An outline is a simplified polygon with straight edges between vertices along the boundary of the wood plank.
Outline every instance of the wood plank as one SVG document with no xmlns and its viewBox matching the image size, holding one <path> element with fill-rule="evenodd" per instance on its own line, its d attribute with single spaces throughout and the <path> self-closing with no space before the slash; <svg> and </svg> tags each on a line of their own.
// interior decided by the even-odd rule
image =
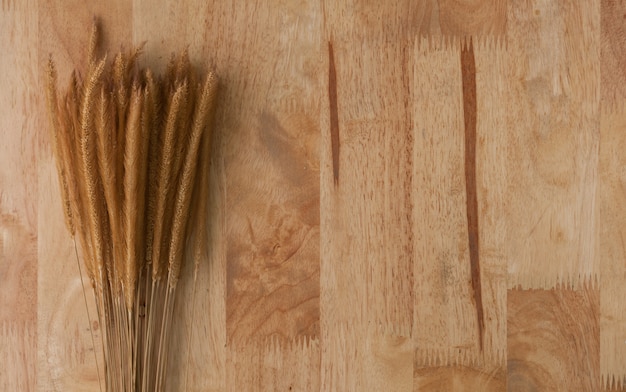
<svg viewBox="0 0 626 392">
<path fill-rule="evenodd" d="M 509 133 L 507 170 L 509 177 L 507 216 L 506 256 L 509 260 L 509 287 L 520 285 L 525 288 L 553 288 L 560 282 L 574 286 L 597 280 L 599 270 L 595 256 L 598 246 L 598 231 L 595 197 L 596 193 L 599 128 L 599 42 L 599 2 L 591 0 L 575 1 L 562 0 L 554 2 L 541 2 L 521 1 L 509 2 L 507 26 L 508 69 L 507 96 L 504 102 L 509 102 L 506 128 Z"/>
<path fill-rule="evenodd" d="M 37 377 L 38 389 L 44 391 L 99 391 L 103 374 L 100 331 L 93 293 L 87 280 L 82 281 L 73 243 L 65 226 L 55 164 L 52 156 L 48 131 L 41 134 L 42 147 L 38 152 L 38 183 L 41 191 L 37 194 L 39 211 L 38 242 L 38 317 L 38 368 Z M 89 35 L 94 15 L 98 15 L 105 29 L 102 44 L 103 51 L 118 50 L 122 42 L 130 42 L 130 4 L 123 1 L 102 3 L 77 1 L 48 1 L 39 5 L 39 29 L 37 51 L 40 60 L 36 62 L 38 78 L 44 81 L 47 57 L 52 53 L 59 76 L 59 89 L 64 89 L 72 70 L 76 67 L 84 71 Z M 47 129 L 47 117 L 42 122 Z M 38 88 L 38 94 L 42 95 L 43 89 Z M 40 106 L 45 116 L 45 105 Z M 88 314 L 86 310 L 85 299 L 88 303 Z"/>
<path fill-rule="evenodd" d="M 505 158 L 500 151 L 506 147 L 506 134 L 492 131 L 503 124 L 506 116 L 499 103 L 504 93 L 505 67 L 505 54 L 495 39 L 478 39 L 474 41 L 421 41 L 414 71 L 413 117 L 416 134 L 414 175 L 416 179 L 413 192 L 417 197 L 414 219 L 416 244 L 415 273 L 415 294 L 416 300 L 413 329 L 417 348 L 415 363 L 415 390 L 447 388 L 460 383 L 471 389 L 471 385 L 499 389 L 504 381 L 504 365 L 506 338 L 506 260 L 501 251 L 504 241 L 504 196 L 506 185 Z M 445 374 L 450 377 L 452 384 L 432 382 Z"/>
<path fill-rule="evenodd" d="M 11 2 L 3 1 L 0 10 L 0 47 L 3 53 L 0 59 L 0 140 L 0 224 L 0 390 L 32 390 L 36 389 L 37 291 L 37 249 L 38 207 L 35 199 L 29 196 L 37 193 L 37 152 L 39 140 L 39 128 L 41 123 L 37 73 L 37 53 L 30 50 L 37 45 L 37 1 Z"/>
<path fill-rule="evenodd" d="M 227 221 L 227 335 L 229 343 L 242 344 L 250 340 L 275 336 L 290 340 L 303 337 L 316 338 L 319 334 L 319 176 L 318 171 L 319 103 L 318 72 L 319 38 L 309 32 L 320 28 L 319 8 L 316 4 L 304 9 L 270 2 L 255 5 L 238 5 L 233 13 L 226 3 L 215 5 L 216 18 L 228 13 L 227 19 L 221 20 L 227 33 L 216 38 L 225 41 L 229 64 L 222 64 L 224 82 L 228 87 L 221 96 L 222 104 L 218 114 L 218 124 L 229 131 L 223 135 L 220 147 L 224 155 Z M 248 24 L 247 30 L 238 29 L 243 24 Z M 264 181 L 254 181 L 261 173 Z"/>
<path fill-rule="evenodd" d="M 420 47 L 421 51 L 415 57 L 412 108 L 416 135 L 414 151 L 414 192 L 417 197 L 414 214 L 416 246 L 415 267 L 415 279 L 414 338 L 419 351 L 416 356 L 428 362 L 430 353 L 444 361 L 440 365 L 447 365 L 470 357 L 474 360 L 480 350 L 479 343 L 480 335 L 471 277 L 465 170 L 463 94 L 461 63 L 461 49 L 458 41 L 453 41 L 451 45 L 442 41 L 431 50 L 426 44 Z"/>
<path fill-rule="evenodd" d="M 577 290 L 562 288 L 550 290 L 508 290 L 508 390 L 593 391 L 600 389 L 600 354 L 599 350 L 600 316 L 600 300 L 599 291 L 595 288 L 584 286 Z"/>
<path fill-rule="evenodd" d="M 626 96 L 626 41 L 624 38 L 626 35 L 626 27 L 624 23 L 624 17 L 626 14 L 626 2 L 619 0 L 600 0 L 601 13 L 601 92 L 602 106 L 607 110 L 611 111 L 616 109 L 620 109 Z"/>
<path fill-rule="evenodd" d="M 626 293 L 624 282 L 626 278 L 626 195 L 626 178 L 624 169 L 626 164 L 626 111 L 609 113 L 607 107 L 602 114 L 600 145 L 599 179 L 600 183 L 599 192 L 601 238 L 599 258 L 601 269 L 600 302 L 600 362 L 602 378 L 606 387 L 626 388 L 626 304 L 624 300 Z"/>
<path fill-rule="evenodd" d="M 355 2 L 355 6 L 325 2 L 326 58 L 325 84 L 328 100 L 321 113 L 323 119 L 321 168 L 322 320 L 322 390 L 367 390 L 412 391 L 413 344 L 411 338 L 413 310 L 413 280 L 412 183 L 413 135 L 410 118 L 411 41 L 407 39 L 402 20 L 409 3 L 402 3 L 395 7 L 385 4 Z M 381 15 L 393 15 L 388 24 L 379 24 Z"/>
<path fill-rule="evenodd" d="M 499 374 L 504 368 L 506 361 L 507 299 L 507 258 L 505 254 L 507 223 L 506 217 L 508 177 L 507 168 L 507 155 L 508 137 L 506 130 L 507 108 L 504 104 L 506 95 L 506 81 L 507 53 L 500 38 L 482 38 L 477 40 L 474 45 L 476 68 L 477 109 L 476 184 L 478 202 L 479 250 L 482 297 L 484 312 L 484 327 L 483 368 L 490 374 Z"/>
</svg>

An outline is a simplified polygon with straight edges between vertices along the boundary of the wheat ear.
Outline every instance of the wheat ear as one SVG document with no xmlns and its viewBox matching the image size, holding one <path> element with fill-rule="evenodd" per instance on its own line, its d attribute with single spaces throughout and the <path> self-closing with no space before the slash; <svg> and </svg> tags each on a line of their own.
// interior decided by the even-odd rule
<svg viewBox="0 0 626 392">
<path fill-rule="evenodd" d="M 147 181 L 146 210 L 145 249 L 145 258 L 147 262 L 151 262 L 152 258 L 156 203 L 159 152 L 162 148 L 160 120 L 158 104 L 160 98 L 152 72 L 149 69 L 146 73 L 146 81 L 147 89 L 150 93 L 145 106 L 152 112 L 152 116 L 148 120 L 145 125 L 149 128 L 148 175 Z"/>
<path fill-rule="evenodd" d="M 153 275 L 157 277 L 162 275 L 162 267 L 164 267 L 161 258 L 161 252 L 162 248 L 161 244 L 165 242 L 163 237 L 166 235 L 168 226 L 166 218 L 171 207 L 167 205 L 168 193 L 172 187 L 172 161 L 174 160 L 175 148 L 174 149 L 177 126 L 179 119 L 180 108 L 187 93 L 187 84 L 183 84 L 177 88 L 168 111 L 163 142 L 163 148 L 159 158 L 157 187 L 153 244 L 153 254 L 152 258 L 153 268 Z"/>
<path fill-rule="evenodd" d="M 141 119 L 143 100 L 143 93 L 136 83 L 132 88 L 126 134 L 126 146 L 124 158 L 124 181 L 125 197 L 123 207 L 125 237 L 125 255 L 121 261 L 125 263 L 123 283 L 127 309 L 132 309 L 135 299 L 135 288 L 137 281 L 140 238 L 140 217 L 143 213 L 139 199 L 143 199 L 143 185 L 140 181 L 141 171 L 145 165 L 141 162 L 145 159 L 142 155 L 144 142 L 142 132 Z"/>
<path fill-rule="evenodd" d="M 82 100 L 76 73 L 71 73 L 70 86 L 65 97 L 64 104 L 59 110 L 59 122 L 61 134 L 59 139 L 64 155 L 67 159 L 66 171 L 73 180 L 68 182 L 68 190 L 72 208 L 72 214 L 76 221 L 83 223 L 74 225 L 84 253 L 86 270 L 92 284 L 95 285 L 95 275 L 93 261 L 94 252 L 87 225 L 88 219 L 84 170 L 81 155 L 81 138 L 79 104 Z"/>
<path fill-rule="evenodd" d="M 179 276 L 184 246 L 184 240 L 185 236 L 190 203 L 193 190 L 193 182 L 195 179 L 198 160 L 198 153 L 203 135 L 210 117 L 213 111 L 217 87 L 217 80 L 213 73 L 209 73 L 205 82 L 200 100 L 195 112 L 189 145 L 183 166 L 181 178 L 178 184 L 178 190 L 175 202 L 171 241 L 169 257 L 169 281 L 171 286 L 175 286 Z"/>
<path fill-rule="evenodd" d="M 89 78 L 97 65 L 96 51 L 98 46 L 99 36 L 99 28 L 97 19 L 94 17 L 92 25 L 88 47 L 88 54 L 87 58 L 88 72 L 87 74 Z"/>
<path fill-rule="evenodd" d="M 52 125 L 51 129 L 51 133 L 58 175 L 62 198 L 65 222 L 68 229 L 73 237 L 75 233 L 75 229 L 73 220 L 69 195 L 68 182 L 68 174 L 66 169 L 68 157 L 66 157 L 62 148 L 60 139 L 61 133 L 59 126 L 58 113 L 57 92 L 56 88 L 57 76 L 53 61 L 50 57 L 48 61 L 47 74 L 46 99 L 50 121 Z"/>
<path fill-rule="evenodd" d="M 98 84 L 106 62 L 106 57 L 97 66 L 86 87 L 84 99 L 81 112 L 81 147 L 86 183 L 89 223 L 91 231 L 91 238 L 93 245 L 95 268 L 99 279 L 102 279 L 104 268 L 104 243 L 103 245 L 104 232 L 102 225 L 103 214 L 101 201 L 98 192 L 98 180 L 97 171 L 94 165 L 96 158 L 95 147 L 96 149 L 95 134 L 93 124 L 93 108 Z"/>
</svg>

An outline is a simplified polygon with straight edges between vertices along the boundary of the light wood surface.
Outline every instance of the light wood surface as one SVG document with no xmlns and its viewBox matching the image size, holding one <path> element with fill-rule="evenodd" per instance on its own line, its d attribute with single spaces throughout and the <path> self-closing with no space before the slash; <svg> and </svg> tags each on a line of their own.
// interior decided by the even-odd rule
<svg viewBox="0 0 626 392">
<path fill-rule="evenodd" d="M 73 243 L 65 229 L 41 86 L 45 62 L 52 53 L 63 84 L 74 67 L 82 67 L 92 16 L 101 18 L 107 51 L 145 42 L 142 62 L 161 71 L 172 53 L 188 47 L 192 61 L 214 69 L 221 80 L 210 173 L 209 250 L 195 280 L 191 268 L 183 269 L 176 311 L 167 391 L 571 391 L 623 390 L 626 383 L 626 44 L 626 3 L 621 0 L 428 0 L 395 2 L 267 0 L 236 2 L 217 0 L 163 1 L 1 0 L 0 21 L 0 391 L 98 391 L 102 373 L 100 329 L 90 288 L 84 289 Z"/>
</svg>

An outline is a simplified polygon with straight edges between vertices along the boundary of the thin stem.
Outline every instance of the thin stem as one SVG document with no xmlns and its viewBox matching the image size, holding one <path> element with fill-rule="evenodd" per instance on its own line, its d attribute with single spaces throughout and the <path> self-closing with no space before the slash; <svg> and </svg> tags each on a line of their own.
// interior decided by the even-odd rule
<svg viewBox="0 0 626 392">
<path fill-rule="evenodd" d="M 99 385 L 100 391 L 102 392 L 102 383 L 100 375 L 100 368 L 98 362 L 94 335 L 93 332 L 93 326 L 90 315 L 87 298 L 86 296 L 84 283 L 83 278 L 82 270 L 80 264 L 76 243 L 75 237 L 73 237 L 73 241 L 76 259 L 78 267 L 81 283 L 83 295 L 84 300 L 86 308 L 88 320 L 90 326 L 89 328 L 91 336 L 92 343 L 94 350 L 94 356 L 97 370 L 97 374 Z"/>
</svg>

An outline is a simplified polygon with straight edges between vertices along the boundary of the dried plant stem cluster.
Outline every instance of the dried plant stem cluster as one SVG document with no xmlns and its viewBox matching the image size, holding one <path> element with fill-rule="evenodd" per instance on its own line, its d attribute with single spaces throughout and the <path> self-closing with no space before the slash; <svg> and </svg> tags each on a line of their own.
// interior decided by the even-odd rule
<svg viewBox="0 0 626 392">
<path fill-rule="evenodd" d="M 57 94 L 57 75 L 52 59 L 48 63 L 47 100 L 66 223 L 72 235 L 78 238 L 82 248 L 87 274 L 94 289 L 100 322 L 103 327 L 103 344 L 106 390 L 111 391 L 159 391 L 164 389 L 167 351 L 177 284 L 183 260 L 187 252 L 186 239 L 195 231 L 191 252 L 197 263 L 205 245 L 205 224 L 200 217 L 206 217 L 208 192 L 207 177 L 211 135 L 210 128 L 218 81 L 211 72 L 202 79 L 190 64 L 186 51 L 171 60 L 164 75 L 158 78 L 148 69 L 140 69 L 137 64 L 139 49 L 119 53 L 112 62 L 97 56 L 99 34 L 95 22 L 89 44 L 86 78 L 75 71 L 64 96 Z"/>
</svg>

